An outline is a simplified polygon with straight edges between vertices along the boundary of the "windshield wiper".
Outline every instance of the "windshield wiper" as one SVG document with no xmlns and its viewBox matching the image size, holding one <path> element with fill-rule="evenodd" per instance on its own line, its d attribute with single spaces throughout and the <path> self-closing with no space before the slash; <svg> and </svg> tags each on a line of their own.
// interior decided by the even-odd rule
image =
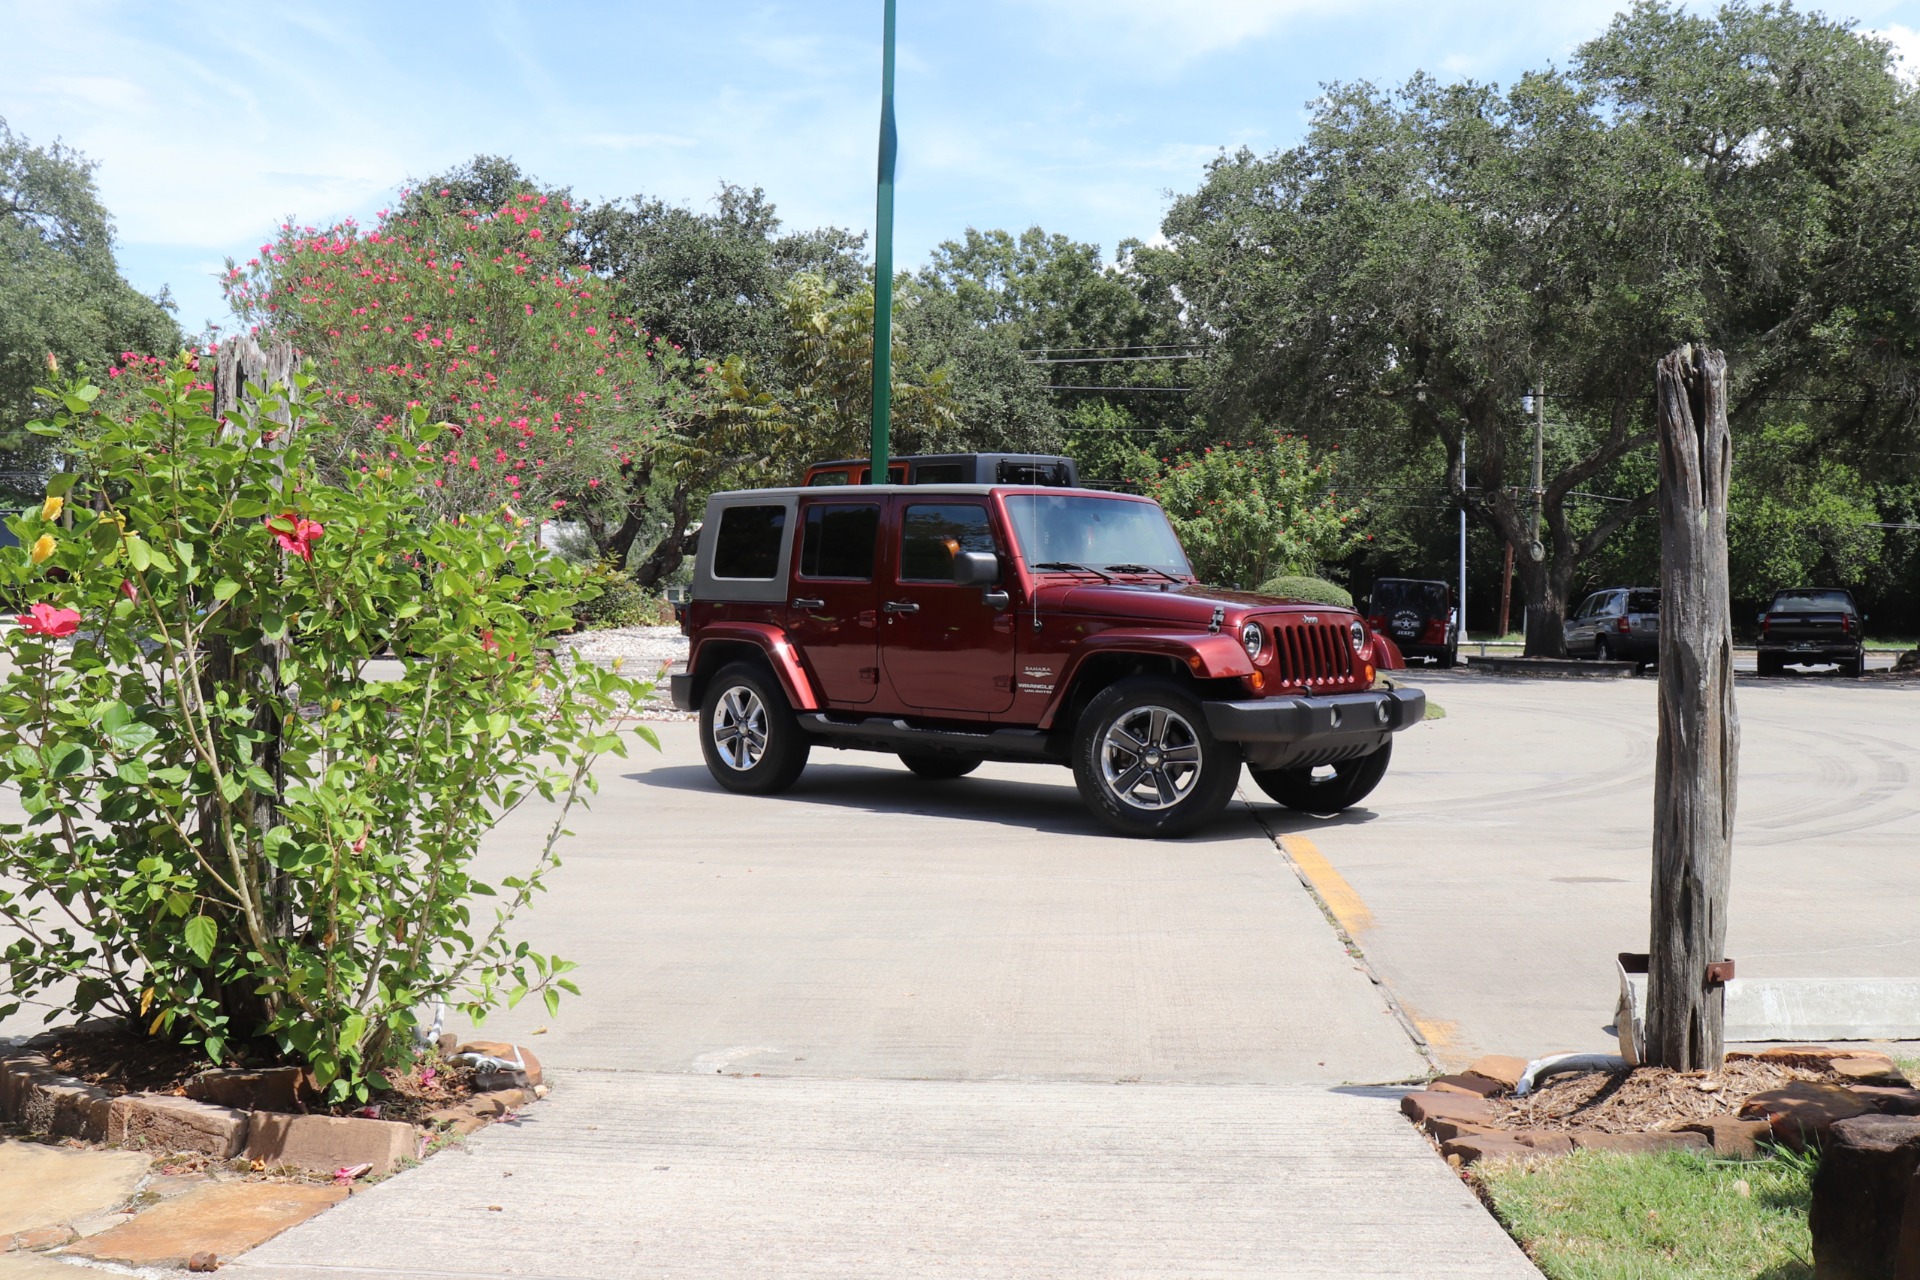
<svg viewBox="0 0 1920 1280">
<path fill-rule="evenodd" d="M 1187 581 L 1156 567 L 1129 563 L 1105 565 L 1108 570 L 1124 573 L 1149 573 L 1156 574 L 1169 581 L 1181 585 L 1185 585 Z"/>
<path fill-rule="evenodd" d="M 1090 573 L 1101 578 L 1104 582 L 1111 583 L 1117 581 L 1111 575 L 1097 568 L 1073 562 L 1048 561 L 1035 564 L 1031 567 L 1037 570 L 1060 569 Z"/>
</svg>

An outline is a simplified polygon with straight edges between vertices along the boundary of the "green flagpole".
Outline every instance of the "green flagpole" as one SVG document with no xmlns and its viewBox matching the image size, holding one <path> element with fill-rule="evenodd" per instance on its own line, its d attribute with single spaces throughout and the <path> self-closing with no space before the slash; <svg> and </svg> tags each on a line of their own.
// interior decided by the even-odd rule
<svg viewBox="0 0 1920 1280">
<path fill-rule="evenodd" d="M 897 144 L 893 104 L 895 28 L 895 0 L 884 0 L 883 75 L 877 186 L 871 447 L 870 483 L 883 484 L 887 482 L 890 436 L 891 352 L 894 175 Z"/>
</svg>

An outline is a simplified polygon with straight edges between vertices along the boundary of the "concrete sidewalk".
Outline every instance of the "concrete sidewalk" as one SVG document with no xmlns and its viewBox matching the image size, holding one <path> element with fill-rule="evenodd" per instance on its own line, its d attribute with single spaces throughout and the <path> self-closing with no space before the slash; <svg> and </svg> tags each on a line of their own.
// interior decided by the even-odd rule
<svg viewBox="0 0 1920 1280">
<path fill-rule="evenodd" d="M 538 1280 L 596 1280 L 826 1276 L 888 1280 L 935 1274 L 999 1280 L 1252 1277 L 1537 1279 L 1538 1273 L 1382 1093 L 1309 1087 L 785 1079 L 574 1071 L 517 1127 L 498 1127 L 235 1261 L 226 1271 L 276 1280 L 365 1280 L 486 1275 Z"/>
</svg>

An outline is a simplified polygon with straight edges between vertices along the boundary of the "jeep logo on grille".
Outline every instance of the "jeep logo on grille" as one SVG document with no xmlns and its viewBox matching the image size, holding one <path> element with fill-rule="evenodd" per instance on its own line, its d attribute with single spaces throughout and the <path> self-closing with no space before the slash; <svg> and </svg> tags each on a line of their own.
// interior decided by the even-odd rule
<svg viewBox="0 0 1920 1280">
<path fill-rule="evenodd" d="M 1313 615 L 1308 615 L 1303 618 L 1303 622 L 1310 625 L 1320 623 L 1320 617 Z"/>
</svg>

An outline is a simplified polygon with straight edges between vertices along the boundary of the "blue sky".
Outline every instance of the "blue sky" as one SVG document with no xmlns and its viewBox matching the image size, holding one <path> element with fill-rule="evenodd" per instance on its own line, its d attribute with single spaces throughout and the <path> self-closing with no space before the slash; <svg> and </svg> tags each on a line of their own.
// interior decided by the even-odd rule
<svg viewBox="0 0 1920 1280">
<path fill-rule="evenodd" d="M 0 0 L 8 74 L 0 79 L 0 116 L 38 143 L 60 138 L 100 162 L 98 184 L 118 223 L 123 270 L 143 290 L 170 285 L 189 329 L 225 315 L 214 275 L 225 255 L 248 256 L 285 214 L 316 223 L 371 215 L 407 177 L 423 177 L 483 151 L 510 155 L 536 176 L 593 200 L 643 192 L 698 207 L 723 180 L 764 187 L 790 225 L 872 226 L 880 0 L 708 0 L 704 3 L 477 0 L 241 4 L 98 0 Z M 1561 60 L 1619 7 L 1608 0 L 1541 3 L 1383 0 L 899 0 L 900 162 L 896 258 L 905 267 L 966 227 L 1044 227 L 1103 245 L 1155 234 L 1170 192 L 1193 188 L 1208 157 L 1243 144 L 1264 151 L 1296 142 L 1318 84 L 1335 80 L 1401 81 L 1417 70 L 1505 83 L 1522 70 Z M 1837 0 L 1822 9 L 1888 35 L 1920 70 L 1920 0 Z"/>
</svg>

